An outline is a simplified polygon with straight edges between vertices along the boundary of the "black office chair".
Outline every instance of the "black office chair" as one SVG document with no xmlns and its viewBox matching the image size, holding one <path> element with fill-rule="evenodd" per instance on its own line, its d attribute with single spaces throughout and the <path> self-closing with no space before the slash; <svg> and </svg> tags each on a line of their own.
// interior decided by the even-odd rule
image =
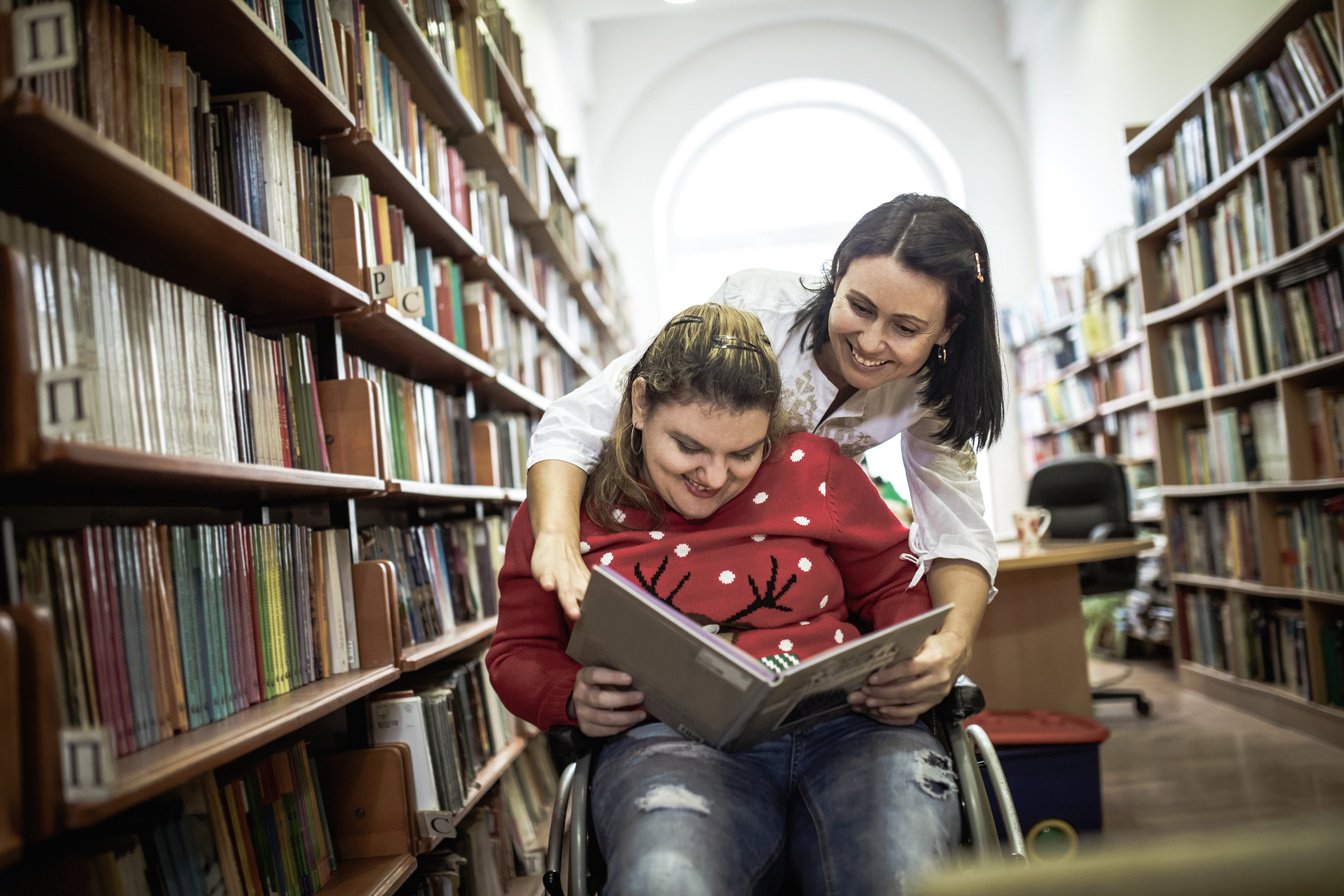
<svg viewBox="0 0 1344 896">
<path fill-rule="evenodd" d="M 978 725 L 965 723 L 966 719 L 985 708 L 983 693 L 963 675 L 945 699 L 924 717 L 953 759 L 962 814 L 962 844 L 976 860 L 1005 859 L 1024 861 L 1028 852 L 1006 777 L 987 733 Z M 592 757 L 601 742 L 584 736 L 577 728 L 567 727 L 548 731 L 548 745 L 561 772 L 553 809 L 543 885 L 548 896 L 588 896 L 599 891 L 606 872 L 602 858 L 590 833 L 588 789 Z M 1004 830 L 1001 842 L 985 779 L 992 788 Z M 564 887 L 562 869 L 565 843 L 569 845 L 568 892 Z"/>
<path fill-rule="evenodd" d="M 1051 514 L 1049 533 L 1059 538 L 1099 540 L 1110 538 L 1133 538 L 1136 532 L 1130 521 L 1128 487 L 1123 469 L 1113 459 L 1091 456 L 1056 459 L 1041 466 L 1032 477 L 1027 496 L 1028 505 L 1045 507 Z M 1080 564 L 1081 592 L 1085 596 L 1129 591 L 1137 585 L 1139 562 L 1137 556 Z M 1141 691 L 1098 688 L 1091 692 L 1095 700 L 1131 700 L 1140 715 L 1147 716 L 1152 708 Z"/>
</svg>

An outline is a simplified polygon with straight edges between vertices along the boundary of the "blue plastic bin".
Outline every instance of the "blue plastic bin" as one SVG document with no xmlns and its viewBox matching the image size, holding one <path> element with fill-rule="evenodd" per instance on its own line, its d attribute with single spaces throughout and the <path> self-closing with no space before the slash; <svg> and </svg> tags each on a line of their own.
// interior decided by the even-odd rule
<svg viewBox="0 0 1344 896">
<path fill-rule="evenodd" d="M 1099 746 L 1109 735 L 1109 729 L 1093 720 L 1049 711 L 1010 712 L 987 710 L 967 720 L 984 728 L 999 755 L 1025 836 L 1029 857 L 1047 859 L 1076 854 L 1081 833 L 1101 831 L 1102 817 Z"/>
</svg>

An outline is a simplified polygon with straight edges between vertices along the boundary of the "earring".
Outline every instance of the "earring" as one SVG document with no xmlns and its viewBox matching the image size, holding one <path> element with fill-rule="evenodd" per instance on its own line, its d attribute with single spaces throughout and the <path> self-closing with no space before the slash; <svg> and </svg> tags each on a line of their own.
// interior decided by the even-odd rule
<svg viewBox="0 0 1344 896">
<path fill-rule="evenodd" d="M 937 362 L 940 366 L 946 365 L 948 360 L 948 352 L 945 344 L 936 344 L 934 348 L 934 355 Z"/>
</svg>

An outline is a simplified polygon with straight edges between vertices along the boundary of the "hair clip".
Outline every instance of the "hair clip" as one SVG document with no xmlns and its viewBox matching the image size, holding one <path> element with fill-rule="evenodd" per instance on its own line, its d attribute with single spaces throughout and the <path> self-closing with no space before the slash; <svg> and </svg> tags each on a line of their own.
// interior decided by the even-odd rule
<svg viewBox="0 0 1344 896">
<path fill-rule="evenodd" d="M 980 283 L 984 283 L 985 279 L 982 272 L 980 258 L 978 251 L 974 251 L 974 256 L 976 268 L 976 275 L 977 279 Z"/>
<path fill-rule="evenodd" d="M 734 348 L 748 350 L 756 352 L 760 354 L 764 354 L 760 347 L 743 339 L 727 335 L 720 334 L 714 337 L 713 344 L 715 348 Z"/>
</svg>

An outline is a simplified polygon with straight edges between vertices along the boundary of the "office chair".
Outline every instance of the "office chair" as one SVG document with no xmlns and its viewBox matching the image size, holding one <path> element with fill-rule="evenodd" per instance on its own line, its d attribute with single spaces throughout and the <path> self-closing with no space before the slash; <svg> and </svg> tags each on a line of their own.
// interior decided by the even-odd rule
<svg viewBox="0 0 1344 896">
<path fill-rule="evenodd" d="M 1007 859 L 1026 861 L 1026 846 L 1008 784 L 993 745 L 981 727 L 964 721 L 985 708 L 983 693 L 963 675 L 945 699 L 924 717 L 953 759 L 962 814 L 962 842 L 975 859 Z M 553 757 L 562 770 L 553 807 L 543 883 L 548 896 L 565 896 L 562 869 L 566 840 L 569 847 L 568 896 L 588 896 L 599 891 L 605 873 L 602 857 L 589 833 L 588 790 L 592 757 L 601 744 L 571 727 L 548 731 L 548 741 Z M 1004 828 L 1004 842 L 1000 841 L 986 783 L 988 777 Z"/>
<path fill-rule="evenodd" d="M 1133 538 L 1136 532 L 1129 519 L 1128 485 L 1122 468 L 1113 459 L 1091 456 L 1055 459 L 1040 467 L 1031 478 L 1027 499 L 1028 505 L 1045 507 L 1051 514 L 1050 533 L 1059 538 L 1102 540 L 1109 538 Z M 1127 592 L 1138 584 L 1138 557 L 1127 557 L 1079 565 L 1082 596 Z M 1140 716 L 1148 716 L 1152 708 L 1141 691 L 1097 688 L 1091 691 L 1094 700 L 1131 700 Z"/>
</svg>

